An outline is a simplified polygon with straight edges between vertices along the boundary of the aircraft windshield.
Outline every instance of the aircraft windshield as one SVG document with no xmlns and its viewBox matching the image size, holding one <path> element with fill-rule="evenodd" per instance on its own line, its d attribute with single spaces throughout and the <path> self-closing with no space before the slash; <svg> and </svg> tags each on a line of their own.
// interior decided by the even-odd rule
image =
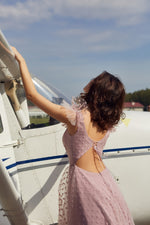
<svg viewBox="0 0 150 225">
<path fill-rule="evenodd" d="M 22 85 L 19 85 L 17 91 L 17 96 L 21 105 L 21 109 L 22 108 L 24 112 L 28 114 L 27 116 L 29 120 L 29 124 L 32 124 L 34 129 L 35 125 L 42 126 L 46 126 L 53 125 L 58 123 L 60 123 L 43 111 L 27 99 L 27 106 L 26 104 L 26 100 L 25 93 L 24 89 Z M 37 78 L 36 77 L 32 77 L 36 90 L 43 96 L 52 102 L 61 105 L 67 105 L 71 103 L 70 99 L 64 96 L 60 91 L 49 84 L 48 85 L 43 82 Z M 25 107 L 28 106 L 28 109 Z"/>
<path fill-rule="evenodd" d="M 52 86 L 53 85 L 47 84 L 47 85 L 37 78 L 35 77 L 34 76 L 33 81 L 38 92 L 49 100 L 57 104 L 65 104 L 65 103 L 69 104 L 71 103 L 70 99 L 65 96 L 57 89 Z"/>
<path fill-rule="evenodd" d="M 58 90 L 51 85 L 49 84 L 47 85 L 43 82 L 37 78 L 35 77 L 32 78 L 37 91 L 43 96 L 54 103 L 61 105 L 63 104 L 64 105 L 69 104 L 71 103 L 70 99 L 66 97 Z M 51 117 L 36 106 L 32 103 L 28 101 L 29 110 L 30 120 L 31 124 L 41 124 L 38 126 L 43 126 L 43 124 L 48 125 L 53 125 L 59 123 L 59 122 L 55 120 L 55 119 Z"/>
</svg>

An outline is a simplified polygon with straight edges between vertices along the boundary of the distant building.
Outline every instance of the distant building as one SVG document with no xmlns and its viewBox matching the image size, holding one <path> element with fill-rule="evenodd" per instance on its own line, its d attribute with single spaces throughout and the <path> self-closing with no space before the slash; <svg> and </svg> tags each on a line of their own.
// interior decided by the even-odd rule
<svg viewBox="0 0 150 225">
<path fill-rule="evenodd" d="M 45 117 L 48 115 L 46 113 L 36 106 L 29 106 L 28 109 L 29 109 L 29 113 L 30 117 Z"/>
<path fill-rule="evenodd" d="M 143 111 L 144 109 L 144 105 L 140 104 L 142 103 L 136 102 L 125 102 L 124 105 L 124 109 L 128 110 L 129 112 L 130 110 L 137 111 Z"/>
</svg>

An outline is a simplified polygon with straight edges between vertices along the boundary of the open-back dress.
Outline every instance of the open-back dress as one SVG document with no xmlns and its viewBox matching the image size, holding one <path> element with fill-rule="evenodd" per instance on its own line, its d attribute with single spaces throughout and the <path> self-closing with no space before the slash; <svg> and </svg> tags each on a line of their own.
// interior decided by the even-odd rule
<svg viewBox="0 0 150 225">
<path fill-rule="evenodd" d="M 67 153 L 69 158 L 69 167 L 66 168 L 61 179 L 59 187 L 59 213 L 58 224 L 61 225 L 133 225 L 134 223 L 126 203 L 116 183 L 108 169 L 106 167 L 101 173 L 91 172 L 81 168 L 76 165 L 77 160 L 87 152 L 91 148 L 102 158 L 102 152 L 110 132 L 108 131 L 103 138 L 99 141 L 95 142 L 89 137 L 84 124 L 84 120 L 82 112 L 79 109 L 76 113 L 77 132 L 73 135 L 69 134 L 68 130 L 66 130 L 63 136 L 63 142 Z"/>
</svg>

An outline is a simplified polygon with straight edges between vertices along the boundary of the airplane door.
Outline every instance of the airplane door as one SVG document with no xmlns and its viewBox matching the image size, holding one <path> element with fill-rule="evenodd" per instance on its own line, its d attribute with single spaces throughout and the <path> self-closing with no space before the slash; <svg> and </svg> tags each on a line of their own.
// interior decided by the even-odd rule
<svg viewBox="0 0 150 225">
<path fill-rule="evenodd" d="M 31 129 L 21 130 L 20 133 L 22 140 L 24 144 L 19 146 L 19 149 L 15 151 L 15 154 L 19 179 L 21 187 L 22 198 L 26 205 L 26 211 L 32 221 L 36 220 L 40 221 L 46 225 L 52 224 L 56 224 L 58 219 L 58 187 L 61 174 L 63 170 L 68 162 L 68 159 L 64 156 L 65 152 L 64 148 L 62 144 L 62 135 L 64 131 L 64 127 L 60 124 L 50 126 Z"/>
<path fill-rule="evenodd" d="M 0 85 L 0 161 L 1 159 L 6 169 L 9 164 L 14 164 L 15 162 L 15 160 L 13 152 L 13 146 L 17 145 L 15 140 L 12 140 L 8 119 L 6 111 L 7 109 L 7 105 L 4 104 L 5 93 L 4 90 L 4 86 L 1 82 Z M 3 225 L 10 225 L 10 224 L 6 216 L 5 217 L 5 212 L 4 212 L 2 207 L 1 206 L 2 210 L 0 210 L 0 224 Z M 17 177 L 17 173 L 13 178 L 13 182 L 14 182 L 17 189 L 18 189 Z M 11 170 L 7 170 L 10 175 L 11 175 L 11 172 L 13 172 L 17 169 L 15 167 Z"/>
</svg>

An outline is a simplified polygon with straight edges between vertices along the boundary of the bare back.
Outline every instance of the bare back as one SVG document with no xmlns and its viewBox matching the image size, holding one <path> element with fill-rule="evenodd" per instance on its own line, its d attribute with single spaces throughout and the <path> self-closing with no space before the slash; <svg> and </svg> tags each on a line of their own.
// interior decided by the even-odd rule
<svg viewBox="0 0 150 225">
<path fill-rule="evenodd" d="M 105 166 L 101 158 L 97 152 L 95 150 L 93 146 L 91 148 L 87 149 L 87 151 L 77 160 L 76 165 L 79 167 L 83 169 L 91 172 L 98 173 L 102 172 L 105 168 Z M 106 131 L 102 133 L 103 132 L 98 132 L 98 128 L 92 124 L 91 119 L 90 112 L 86 110 L 83 110 L 82 112 L 84 125 L 85 127 L 85 131 L 90 139 L 95 143 L 99 141 L 105 137 Z"/>
</svg>

